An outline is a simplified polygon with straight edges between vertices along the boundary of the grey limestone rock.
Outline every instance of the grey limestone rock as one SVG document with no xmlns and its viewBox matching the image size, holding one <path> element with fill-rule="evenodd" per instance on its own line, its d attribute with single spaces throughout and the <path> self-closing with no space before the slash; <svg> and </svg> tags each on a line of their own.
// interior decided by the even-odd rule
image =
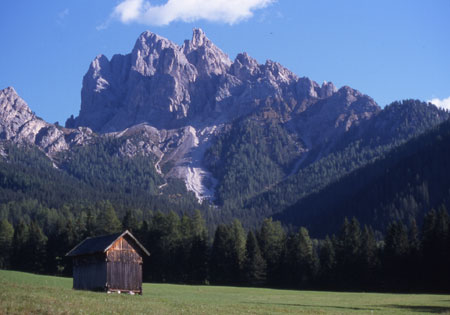
<svg viewBox="0 0 450 315">
<path fill-rule="evenodd" d="M 51 157 L 56 153 L 68 149 L 74 145 L 86 143 L 87 139 L 91 139 L 92 131 L 88 128 L 81 128 L 73 130 L 60 127 L 46 122 L 34 114 L 30 109 L 27 104 L 16 92 L 11 86 L 3 90 L 0 90 L 0 142 L 8 141 L 20 145 L 35 145 L 44 151 Z"/>
<path fill-rule="evenodd" d="M 88 145 L 97 137 L 118 137 L 124 140 L 117 154 L 127 156 L 145 155 L 154 158 L 156 170 L 166 177 L 176 177 L 184 179 L 188 189 L 194 191 L 199 199 L 213 198 L 215 180 L 204 166 L 203 158 L 207 149 L 218 135 L 235 119 L 253 114 L 269 121 L 275 119 L 288 127 L 299 141 L 299 153 L 320 147 L 326 152 L 327 146 L 360 122 L 369 119 L 381 109 L 370 97 L 348 87 L 337 90 L 333 84 L 325 82 L 321 85 L 305 77 L 301 78 L 280 64 L 270 60 L 261 65 L 246 53 L 239 53 L 233 61 L 210 40 L 201 29 L 193 29 L 192 40 L 187 40 L 180 46 L 167 39 L 148 31 L 141 34 L 130 53 L 125 55 L 115 55 L 109 60 L 105 55 L 98 55 L 92 62 L 83 79 L 79 117 L 69 119 L 65 128 L 47 123 L 34 115 L 23 100 L 10 88 L 0 91 L 0 140 L 36 145 L 50 156 L 78 145 Z"/>
</svg>

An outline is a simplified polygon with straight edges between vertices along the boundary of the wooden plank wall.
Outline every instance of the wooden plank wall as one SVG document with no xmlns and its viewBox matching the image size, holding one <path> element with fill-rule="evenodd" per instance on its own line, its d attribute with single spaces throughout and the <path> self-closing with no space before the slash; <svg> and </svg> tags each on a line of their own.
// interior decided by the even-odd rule
<svg viewBox="0 0 450 315">
<path fill-rule="evenodd" d="M 95 255 L 90 256 L 82 256 L 74 258 L 73 275 L 73 285 L 74 289 L 89 290 L 104 290 L 107 280 L 106 273 L 107 275 L 107 268 L 106 257 L 103 255 Z"/>
<path fill-rule="evenodd" d="M 117 290 L 141 292 L 142 282 L 142 258 L 130 242 L 126 238 L 122 237 L 113 244 L 107 253 L 108 262 L 107 271 L 107 276 L 109 288 L 113 290 Z"/>
</svg>

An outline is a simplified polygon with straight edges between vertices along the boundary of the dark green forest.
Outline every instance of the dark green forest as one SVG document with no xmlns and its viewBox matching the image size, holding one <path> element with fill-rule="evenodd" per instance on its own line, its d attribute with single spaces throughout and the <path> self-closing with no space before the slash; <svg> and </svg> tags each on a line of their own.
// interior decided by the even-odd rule
<svg viewBox="0 0 450 315">
<path fill-rule="evenodd" d="M 123 216 L 127 210 L 135 210 L 142 215 L 138 218 L 142 220 L 151 211 L 186 213 L 192 213 L 197 209 L 201 210 L 204 216 L 208 217 L 210 208 L 207 203 L 200 205 L 193 194 L 187 191 L 184 184 L 181 180 L 171 179 L 170 184 L 161 189 L 157 188 L 165 182 L 160 175 L 156 173 L 153 160 L 149 157 L 137 156 L 133 158 L 117 156 L 117 148 L 120 144 L 118 139 L 100 139 L 97 143 L 84 147 L 75 148 L 72 152 L 65 152 L 56 158 L 61 161 L 56 168 L 43 152 L 34 147 L 20 147 L 10 144 L 3 145 L 7 158 L 0 158 L 0 218 L 7 218 L 14 223 L 21 219 L 27 222 L 35 219 L 36 213 L 43 212 L 53 213 L 55 216 L 78 215 L 87 209 L 96 208 L 97 204 L 106 201 L 113 203 L 118 216 Z"/>
<path fill-rule="evenodd" d="M 336 181 L 322 190 L 303 199 L 297 204 L 274 216 L 286 224 L 301 225 L 309 227 L 314 235 L 323 236 L 326 231 L 336 231 L 344 217 L 357 217 L 363 224 L 369 224 L 378 230 L 384 230 L 388 221 L 400 221 L 406 224 L 412 220 L 416 220 L 420 223 L 424 215 L 429 209 L 441 206 L 450 207 L 450 147 L 450 122 L 446 121 L 424 134 L 391 151 L 375 161 Z"/>
<path fill-rule="evenodd" d="M 335 143 L 308 152 L 297 172 L 291 172 L 302 153 L 297 150 L 299 141 L 289 129 L 276 120 L 263 123 L 260 117 L 252 116 L 236 121 L 220 136 L 206 154 L 206 162 L 219 182 L 216 203 L 199 203 L 181 180 L 172 179 L 167 181 L 154 170 L 155 157 L 141 155 L 130 157 L 117 154 L 124 138 L 97 138 L 93 143 L 57 155 L 53 161 L 35 147 L 18 146 L 3 141 L 0 146 L 0 249 L 4 254 L 0 259 L 0 267 L 48 274 L 71 275 L 71 262 L 63 256 L 84 238 L 130 229 L 152 254 L 144 263 L 144 280 L 154 282 L 219 284 L 343 290 L 416 291 L 448 291 L 450 243 L 448 209 L 450 205 L 450 122 L 438 123 L 449 117 L 448 113 L 421 102 L 410 100 L 391 104 L 374 118 L 353 128 Z"/>
<path fill-rule="evenodd" d="M 282 128 L 279 123 L 271 122 L 270 127 L 264 126 L 258 116 L 252 116 L 235 122 L 227 133 L 220 138 L 207 154 L 207 160 L 214 174 L 220 181 L 218 189 L 218 200 L 221 207 L 221 218 L 239 218 L 247 228 L 257 226 L 263 218 L 272 216 L 283 211 L 308 196 L 319 191 L 342 177 L 383 157 L 394 149 L 449 118 L 449 114 L 433 105 L 415 100 L 406 100 L 401 102 L 395 102 L 386 107 L 376 116 L 351 129 L 333 144 L 325 144 L 307 153 L 297 172 L 293 174 L 290 173 L 300 154 L 294 150 L 294 143 L 298 140 L 293 133 L 288 132 L 289 128 Z"/>
<path fill-rule="evenodd" d="M 7 219 L 0 220 L 0 267 L 31 272 L 71 276 L 72 269 L 71 260 L 64 255 L 85 237 L 110 233 L 129 229 L 152 254 L 144 262 L 144 281 L 156 282 L 253 286 L 305 289 L 394 291 L 423 291 L 448 292 L 450 253 L 450 221 L 448 213 L 443 205 L 438 211 L 432 210 L 426 214 L 420 230 L 413 220 L 408 226 L 400 222 L 392 222 L 380 239 L 369 225 L 361 226 L 357 219 L 344 219 L 338 233 L 321 239 L 311 238 L 307 229 L 302 227 L 296 232 L 286 233 L 279 222 L 265 219 L 259 229 L 246 231 L 238 219 L 227 225 L 219 224 L 213 238 L 209 239 L 205 223 L 199 211 L 190 216 L 178 216 L 174 211 L 167 214 L 155 213 L 149 218 L 140 222 L 134 212 L 128 211 L 120 222 L 111 204 L 105 203 L 97 214 L 90 212 L 75 218 L 60 218 L 51 226 L 43 226 L 37 221 L 25 222 L 21 219 L 13 226 Z"/>
</svg>

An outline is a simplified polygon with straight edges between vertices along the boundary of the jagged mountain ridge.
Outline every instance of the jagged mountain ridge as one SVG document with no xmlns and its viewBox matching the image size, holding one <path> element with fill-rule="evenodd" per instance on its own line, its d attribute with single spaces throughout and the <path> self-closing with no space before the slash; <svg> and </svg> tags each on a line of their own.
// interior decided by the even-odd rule
<svg viewBox="0 0 450 315">
<path fill-rule="evenodd" d="M 285 224 L 300 225 L 307 227 L 311 232 L 318 236 L 337 232 L 344 217 L 356 217 L 361 224 L 367 224 L 380 231 L 385 231 L 388 223 L 398 221 L 409 225 L 412 220 L 417 220 L 420 226 L 423 216 L 431 209 L 437 209 L 450 204 L 450 182 L 447 175 L 450 168 L 449 158 L 450 154 L 450 121 L 447 120 L 415 138 L 399 146 L 377 160 L 362 167 L 303 199 L 275 215 L 274 219 L 279 220 Z"/>
<path fill-rule="evenodd" d="M 83 80 L 81 109 L 78 117 L 68 121 L 68 127 L 77 126 L 85 126 L 102 133 L 118 131 L 142 123 L 147 123 L 159 129 L 172 129 L 189 125 L 206 125 L 220 121 L 228 122 L 264 106 L 268 100 L 282 108 L 278 108 L 278 112 L 287 116 L 292 113 L 300 113 L 319 100 L 336 97 L 336 89 L 332 83 L 325 83 L 321 86 L 306 78 L 300 78 L 278 63 L 268 60 L 263 66 L 245 53 L 239 54 L 233 62 L 205 36 L 202 30 L 194 29 L 192 40 L 187 41 L 180 47 L 169 40 L 147 31 L 140 35 L 130 55 L 114 55 L 110 61 L 103 55 L 96 56 Z M 357 101 L 366 103 L 369 107 L 362 117 L 371 111 L 377 112 L 379 108 L 372 99 L 348 87 L 343 87 L 340 103 L 351 104 Z M 347 129 L 359 118 L 356 108 L 350 108 L 348 114 L 340 110 L 338 117 L 329 114 L 333 122 Z"/>
<path fill-rule="evenodd" d="M 81 127 L 74 129 L 63 128 L 46 122 L 34 114 L 30 109 L 27 104 L 17 93 L 11 86 L 0 91 L 0 141 L 9 141 L 17 144 L 36 145 L 50 156 L 62 151 L 70 149 L 73 146 L 87 143 L 94 137 L 94 133 L 89 128 Z"/>
<path fill-rule="evenodd" d="M 96 56 L 83 80 L 81 109 L 79 116 L 68 120 L 65 127 L 87 126 L 100 133 L 117 133 L 122 135 L 129 127 L 135 135 L 138 129 L 148 135 L 143 137 L 152 143 L 153 152 L 158 156 L 157 168 L 159 172 L 164 165 L 169 166 L 166 177 L 176 177 L 184 179 L 188 188 L 194 191 L 199 199 L 213 198 L 216 180 L 207 169 L 203 160 L 206 151 L 217 136 L 235 120 L 255 114 L 262 116 L 264 121 L 275 121 L 286 125 L 299 153 L 297 157 L 326 141 L 332 142 L 362 120 L 368 120 L 381 109 L 370 97 L 348 87 L 337 90 L 332 83 L 324 82 L 321 86 L 308 78 L 300 78 L 278 63 L 269 60 L 264 64 L 260 64 L 245 53 L 238 54 L 234 61 L 213 44 L 200 29 L 194 29 L 192 39 L 181 46 L 148 31 L 141 34 L 130 54 L 113 56 L 110 61 L 103 55 Z"/>
<path fill-rule="evenodd" d="M 114 149 L 117 156 L 132 157 L 142 155 L 151 158 L 159 175 L 165 179 L 180 178 L 199 200 L 217 197 L 227 196 L 234 200 L 242 197 L 229 192 L 235 177 L 219 171 L 242 166 L 241 157 L 256 161 L 254 143 L 260 143 L 256 154 L 263 159 L 253 165 L 251 172 L 240 179 L 241 184 L 252 185 L 251 192 L 240 190 L 251 197 L 269 191 L 301 170 L 361 139 L 381 138 L 381 142 L 389 143 L 397 141 L 395 127 L 406 123 L 412 135 L 449 117 L 444 112 L 424 107 L 424 112 L 433 112 L 435 119 L 424 118 L 419 113 L 413 117 L 407 115 L 409 108 L 400 106 L 396 113 L 390 109 L 384 111 L 368 96 L 346 86 L 338 89 L 331 83 L 324 82 L 321 86 L 308 78 L 300 78 L 276 62 L 270 61 L 260 64 L 245 53 L 239 54 L 233 61 L 210 41 L 201 30 L 195 28 L 192 39 L 181 46 L 150 32 L 143 32 L 129 55 L 114 55 L 109 61 L 103 54 L 96 57 L 83 79 L 81 110 L 78 117 L 68 119 L 65 128 L 46 123 L 33 115 L 27 106 L 15 108 L 12 104 L 20 97 L 3 97 L 5 112 L 19 111 L 19 123 L 4 113 L 2 124 L 2 138 L 17 143 L 36 144 L 52 158 L 59 152 L 69 151 L 78 146 L 88 146 L 100 139 L 109 138 L 121 139 L 120 145 Z M 226 157 L 215 157 L 211 154 L 212 146 L 225 137 L 237 150 L 220 149 Z M 239 131 L 253 125 L 259 131 L 246 138 L 239 139 Z M 301 196 L 308 193 L 316 183 L 304 191 L 288 192 Z M 32 131 L 26 133 L 27 128 L 17 126 L 34 125 Z M 256 178 L 255 173 L 272 173 Z M 275 145 L 277 140 L 282 140 L 283 145 Z M 251 176 L 257 179 L 250 183 Z M 267 214 L 275 213 L 271 209 Z M 344 174 L 339 171 L 336 176 Z"/>
</svg>

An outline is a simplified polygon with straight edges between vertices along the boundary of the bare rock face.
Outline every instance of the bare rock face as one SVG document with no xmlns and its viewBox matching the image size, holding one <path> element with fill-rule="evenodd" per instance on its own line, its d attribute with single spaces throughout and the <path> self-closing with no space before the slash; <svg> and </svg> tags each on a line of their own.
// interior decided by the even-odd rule
<svg viewBox="0 0 450 315">
<path fill-rule="evenodd" d="M 134 125 L 145 122 L 160 128 L 179 127 L 181 122 L 190 118 L 208 104 L 208 100 L 214 92 L 214 86 L 209 85 L 210 78 L 220 76 L 227 72 L 231 64 L 229 58 L 209 40 L 201 30 L 194 30 L 193 38 L 181 47 L 166 39 L 148 31 L 141 34 L 130 54 L 124 56 L 116 54 L 110 61 L 103 55 L 98 56 L 92 63 L 83 80 L 81 114 L 75 119 L 74 126 L 87 126 L 99 132 L 106 132 L 119 131 Z"/>
<path fill-rule="evenodd" d="M 83 80 L 82 99 L 80 114 L 75 120 L 71 121 L 70 126 L 87 126 L 98 132 L 117 132 L 138 124 L 146 123 L 160 129 L 171 129 L 191 125 L 209 125 L 226 122 L 258 110 L 270 103 L 284 120 L 290 120 L 292 115 L 303 112 L 312 105 L 337 93 L 336 87 L 331 83 L 324 82 L 321 86 L 307 78 L 299 78 L 293 73 L 278 63 L 269 60 L 264 64 L 260 64 L 246 53 L 238 54 L 233 62 L 217 47 L 208 39 L 202 30 L 194 29 L 192 39 L 186 40 L 181 47 L 169 40 L 147 31 L 140 35 L 131 53 L 124 56 L 115 54 L 110 61 L 102 54 L 95 58 Z M 372 101 L 374 106 L 371 110 L 377 111 L 377 105 Z M 358 95 L 354 97 L 360 98 L 365 96 Z M 354 119 L 364 118 L 359 116 Z"/>
<path fill-rule="evenodd" d="M 81 128 L 74 130 L 69 130 L 46 122 L 35 115 L 30 109 L 26 103 L 16 92 L 12 86 L 0 91 L 0 142 L 7 141 L 21 145 L 36 145 L 50 156 L 58 152 L 69 149 L 71 146 L 84 143 L 91 137 L 92 131 L 87 128 Z"/>
<path fill-rule="evenodd" d="M 83 79 L 80 116 L 68 120 L 65 128 L 47 123 L 33 114 L 23 100 L 10 88 L 3 90 L 0 95 L 0 139 L 21 143 L 37 145 L 51 157 L 58 152 L 71 149 L 74 145 L 87 145 L 96 137 L 119 137 L 124 139 L 118 154 L 131 157 L 139 154 L 154 157 L 156 170 L 165 176 L 182 178 L 199 199 L 213 198 L 215 180 L 203 164 L 203 156 L 217 134 L 235 119 L 254 114 L 286 124 L 294 131 L 302 146 L 299 151 L 304 152 L 333 141 L 361 121 L 369 119 L 380 110 L 377 104 L 370 98 L 348 87 L 338 89 L 331 83 L 324 82 L 321 86 L 308 78 L 300 78 L 282 65 L 270 60 L 261 65 L 246 53 L 238 54 L 233 61 L 207 38 L 202 30 L 194 29 L 192 39 L 179 46 L 169 40 L 148 31 L 141 34 L 128 55 L 115 55 L 109 60 L 105 55 L 98 55 L 92 62 Z"/>
<path fill-rule="evenodd" d="M 191 41 L 186 40 L 181 49 L 183 53 L 192 65 L 197 69 L 198 75 L 208 77 L 224 75 L 228 70 L 232 63 L 228 56 L 218 48 L 209 40 L 201 29 L 194 29 L 192 39 Z"/>
<path fill-rule="evenodd" d="M 234 62 L 208 39 L 202 30 L 194 29 L 192 40 L 186 40 L 181 47 L 166 39 L 148 31 L 141 34 L 130 54 L 124 56 L 116 55 L 109 61 L 103 54 L 95 58 L 83 80 L 82 99 L 80 114 L 70 125 L 77 126 L 87 126 L 98 132 L 110 132 L 119 131 L 140 123 L 147 123 L 158 128 L 177 128 L 188 125 L 196 124 L 200 121 L 207 124 L 217 120 L 225 121 L 233 119 L 252 111 L 266 99 L 275 96 L 282 98 L 288 95 L 291 98 L 296 97 L 295 86 L 298 80 L 297 76 L 276 62 L 268 61 L 262 66 L 245 53 L 237 56 Z"/>
<path fill-rule="evenodd" d="M 37 146 L 52 158 L 59 152 L 71 149 L 75 146 L 92 144 L 99 137 L 115 137 L 123 140 L 117 154 L 121 156 L 133 157 L 139 155 L 151 157 L 155 162 L 156 171 L 165 177 L 175 177 L 185 180 L 187 189 L 193 191 L 199 200 L 214 198 L 214 190 L 217 182 L 204 164 L 205 153 L 217 137 L 233 127 L 232 122 L 247 118 L 254 119 L 267 126 L 273 122 L 285 129 L 294 140 L 299 157 L 292 170 L 286 170 L 286 176 L 295 173 L 306 158 L 312 161 L 331 153 L 344 137 L 349 134 L 353 137 L 377 130 L 388 130 L 412 120 L 406 116 L 395 125 L 395 117 L 386 117 L 395 112 L 395 105 L 386 115 L 372 98 L 346 86 L 338 89 L 330 82 L 325 82 L 321 85 L 305 77 L 299 77 L 277 62 L 269 60 L 262 65 L 246 53 L 239 53 L 233 61 L 207 38 L 202 30 L 194 29 L 191 40 L 186 40 L 181 47 L 167 39 L 148 31 L 141 34 L 128 55 L 115 55 L 109 60 L 105 55 L 98 55 L 92 62 L 83 79 L 81 95 L 81 109 L 78 117 L 68 119 L 65 128 L 48 123 L 35 116 L 26 104 L 11 87 L 0 91 L 0 156 L 6 155 L 1 144 L 7 142 Z M 409 124 L 413 130 L 418 124 Z M 408 110 L 398 110 L 403 113 Z"/>
<path fill-rule="evenodd" d="M 335 139 L 363 120 L 367 120 L 381 109 L 371 98 L 349 88 L 338 89 L 331 83 L 324 82 L 321 86 L 308 78 L 300 78 L 279 63 L 269 60 L 262 65 L 246 53 L 238 54 L 233 61 L 207 38 L 202 30 L 194 28 L 192 38 L 180 46 L 169 40 L 148 31 L 139 36 L 131 53 L 126 55 L 115 55 L 109 60 L 101 54 L 95 58 L 83 80 L 81 109 L 78 117 L 65 124 L 69 127 L 87 126 L 97 132 L 128 138 L 120 153 L 127 155 L 141 154 L 154 155 L 157 160 L 156 168 L 159 172 L 164 164 L 175 165 L 166 176 L 173 176 L 185 179 L 188 189 L 195 191 L 199 199 L 212 193 L 202 182 L 215 182 L 201 164 L 203 154 L 221 128 L 235 119 L 259 112 L 268 112 L 267 116 L 290 125 L 291 130 L 295 130 L 307 150 Z"/>
<path fill-rule="evenodd" d="M 298 86 L 301 93 L 308 93 L 315 97 L 319 97 L 318 101 L 313 105 L 306 108 L 295 120 L 295 128 L 309 148 L 332 146 L 337 139 L 353 127 L 359 125 L 361 122 L 369 120 L 382 110 L 379 107 L 372 98 L 346 86 L 336 91 L 334 85 L 325 83 L 320 87 L 303 80 L 302 86 Z M 329 94 L 329 97 L 323 97 Z"/>
</svg>

